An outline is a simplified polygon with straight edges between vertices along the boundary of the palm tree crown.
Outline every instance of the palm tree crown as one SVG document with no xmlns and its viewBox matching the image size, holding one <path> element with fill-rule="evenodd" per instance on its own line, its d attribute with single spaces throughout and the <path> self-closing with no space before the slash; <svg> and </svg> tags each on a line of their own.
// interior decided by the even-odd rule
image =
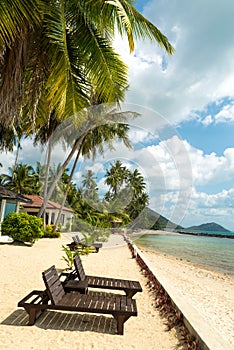
<svg viewBox="0 0 234 350">
<path fill-rule="evenodd" d="M 90 97 L 94 91 L 97 100 L 103 102 L 122 101 L 128 84 L 127 79 L 127 68 L 113 48 L 112 41 L 117 30 L 122 35 L 127 35 L 130 51 L 134 50 L 134 39 L 147 39 L 154 40 L 165 49 L 168 54 L 173 54 L 173 48 L 164 35 L 148 20 L 135 9 L 132 0 L 59 0 L 23 0 L 1 0 L 0 5 L 0 103 L 1 121 L 9 125 L 21 113 L 25 114 L 32 119 L 41 115 L 49 115 L 53 110 L 59 119 L 67 117 L 90 105 Z"/>
</svg>

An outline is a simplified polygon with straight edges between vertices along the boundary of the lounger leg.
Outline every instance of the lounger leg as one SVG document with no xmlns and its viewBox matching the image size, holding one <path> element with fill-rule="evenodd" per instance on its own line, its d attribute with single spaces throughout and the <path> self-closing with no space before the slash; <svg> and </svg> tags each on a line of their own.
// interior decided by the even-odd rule
<svg viewBox="0 0 234 350">
<path fill-rule="evenodd" d="M 130 299 L 136 294 L 136 292 L 130 289 L 125 289 L 125 291 L 127 298 L 131 298 Z"/>
<path fill-rule="evenodd" d="M 28 324 L 29 326 L 34 325 L 34 324 L 36 320 L 36 316 L 37 312 L 36 312 L 37 310 L 33 308 L 30 308 L 28 311 L 29 316 L 29 320 Z"/>
<path fill-rule="evenodd" d="M 130 316 L 116 315 L 114 316 L 117 322 L 117 334 L 122 335 L 124 334 L 124 323 L 128 320 Z"/>
</svg>

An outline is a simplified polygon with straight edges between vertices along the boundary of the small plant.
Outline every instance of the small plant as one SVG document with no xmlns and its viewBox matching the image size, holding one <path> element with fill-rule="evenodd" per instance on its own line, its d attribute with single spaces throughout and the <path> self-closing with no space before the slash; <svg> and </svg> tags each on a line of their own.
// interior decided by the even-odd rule
<svg viewBox="0 0 234 350">
<path fill-rule="evenodd" d="M 66 246 L 62 245 L 63 250 L 65 253 L 66 254 L 62 256 L 62 260 L 64 260 L 67 264 L 68 267 L 67 268 L 68 270 L 73 268 L 74 260 L 74 259 L 78 254 L 79 253 L 78 250 L 74 251 L 72 251 L 68 248 Z"/>
<path fill-rule="evenodd" d="M 57 229 L 57 231 L 54 231 L 54 225 L 52 224 L 50 225 L 46 225 L 46 231 L 44 233 L 43 237 L 46 238 L 58 238 L 60 237 L 60 233 Z"/>
<path fill-rule="evenodd" d="M 12 212 L 7 215 L 3 221 L 1 226 L 2 234 L 10 236 L 15 241 L 28 242 L 32 245 L 35 241 L 43 236 L 43 224 L 42 219 L 37 217 L 23 212 L 19 213 Z"/>
</svg>

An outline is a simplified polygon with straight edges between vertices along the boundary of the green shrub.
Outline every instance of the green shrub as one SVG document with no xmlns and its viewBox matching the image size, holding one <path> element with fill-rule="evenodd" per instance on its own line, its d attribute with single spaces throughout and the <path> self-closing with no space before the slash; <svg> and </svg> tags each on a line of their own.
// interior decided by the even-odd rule
<svg viewBox="0 0 234 350">
<path fill-rule="evenodd" d="M 10 236 L 13 240 L 17 240 L 23 242 L 28 242 L 32 244 L 38 239 L 43 236 L 43 224 L 42 219 L 32 215 L 26 214 L 28 213 L 9 213 L 3 221 L 1 226 L 2 234 Z"/>
<path fill-rule="evenodd" d="M 44 238 L 59 238 L 60 236 L 60 232 L 58 231 L 53 232 L 54 226 L 53 224 L 49 225 L 46 225 L 46 230 L 43 235 Z"/>
</svg>

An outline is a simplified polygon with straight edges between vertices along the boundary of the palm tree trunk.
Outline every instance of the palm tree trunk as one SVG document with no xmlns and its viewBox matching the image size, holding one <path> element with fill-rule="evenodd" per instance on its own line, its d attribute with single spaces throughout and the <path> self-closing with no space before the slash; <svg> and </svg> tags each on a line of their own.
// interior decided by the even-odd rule
<svg viewBox="0 0 234 350">
<path fill-rule="evenodd" d="M 38 217 L 41 217 L 51 196 L 59 179 L 60 179 L 63 173 L 73 156 L 78 147 L 82 144 L 83 140 L 89 131 L 89 128 L 81 137 L 77 139 L 73 147 L 68 156 L 62 165 L 54 180 L 49 189 L 45 197 L 44 198 L 43 203 L 38 213 Z"/>
<path fill-rule="evenodd" d="M 56 231 L 59 223 L 62 211 L 63 208 L 66 200 L 69 189 L 74 173 L 76 167 L 81 151 L 81 143 L 79 150 L 78 150 L 76 158 L 71 172 L 69 178 L 64 195 L 61 206 L 60 207 L 58 215 L 53 229 L 54 233 Z"/>
<path fill-rule="evenodd" d="M 44 199 L 46 198 L 48 187 L 49 172 L 50 166 L 51 157 L 52 147 L 52 134 L 48 141 L 48 145 L 46 161 L 46 165 L 45 180 L 43 194 L 43 202 L 44 204 Z M 44 230 L 46 230 L 46 218 L 45 211 L 47 203 L 46 203 L 43 211 L 41 215 L 41 217 L 43 213 L 43 220 Z"/>
<path fill-rule="evenodd" d="M 16 152 L 15 160 L 14 164 L 14 168 L 16 167 L 18 160 L 19 154 L 20 148 L 21 150 L 21 145 L 19 140 L 18 140 Z"/>
</svg>

